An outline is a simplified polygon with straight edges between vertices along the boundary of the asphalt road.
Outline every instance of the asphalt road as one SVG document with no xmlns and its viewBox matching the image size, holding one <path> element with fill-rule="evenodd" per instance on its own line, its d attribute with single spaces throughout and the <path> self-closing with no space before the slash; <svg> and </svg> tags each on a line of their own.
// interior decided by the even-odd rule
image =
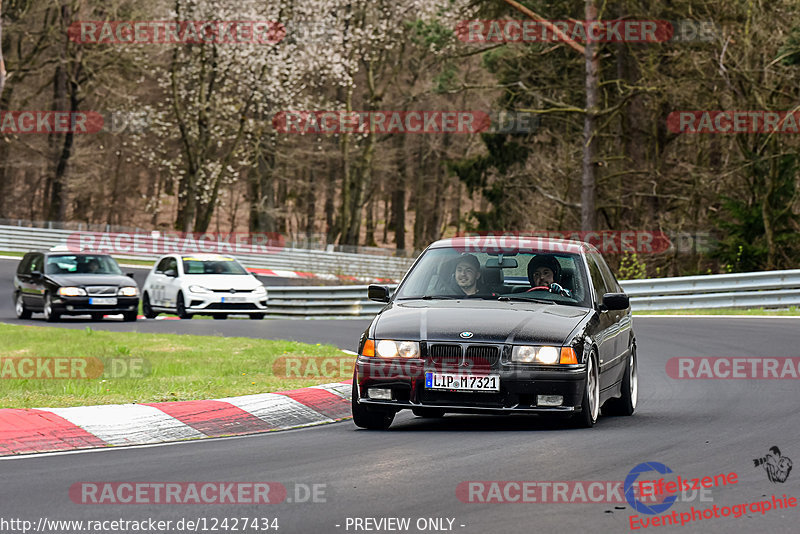
<svg viewBox="0 0 800 534">
<path fill-rule="evenodd" d="M 800 498 L 800 473 L 795 469 L 784 483 L 771 483 L 764 469 L 752 463 L 776 445 L 786 457 L 800 462 L 800 391 L 795 380 L 674 380 L 665 373 L 666 361 L 673 356 L 798 356 L 798 320 L 790 318 L 726 318 L 718 319 L 643 317 L 634 319 L 640 358 L 640 404 L 633 418 L 602 418 L 593 429 L 577 429 L 532 417 L 505 417 L 450 415 L 441 420 L 421 420 L 403 412 L 386 432 L 358 431 L 351 422 L 270 434 L 142 447 L 0 460 L 0 532 L 14 532 L 3 520 L 24 519 L 37 523 L 40 518 L 68 520 L 141 520 L 149 518 L 173 521 L 169 532 L 189 532 L 175 527 L 177 520 L 205 518 L 209 533 L 215 518 L 278 518 L 279 533 L 418 532 L 509 533 L 630 532 L 629 518 L 636 514 L 627 503 L 464 503 L 455 494 L 460 483 L 468 481 L 623 481 L 633 467 L 643 462 L 661 462 L 686 479 L 735 472 L 737 483 L 713 490 L 702 500 L 675 503 L 667 513 L 737 505 L 784 495 Z M 77 504 L 69 498 L 70 486 L 81 481 L 178 482 L 229 481 L 274 482 L 284 484 L 292 501 L 266 505 L 132 504 Z M 104 324 L 103 328 L 148 331 L 163 328 L 189 333 L 289 337 L 351 348 L 364 325 L 363 321 L 194 321 Z M 796 508 L 701 520 L 683 526 L 650 527 L 647 532 L 679 529 L 684 532 L 796 532 L 800 514 Z M 354 529 L 354 518 L 396 518 L 411 518 L 410 529 Z M 419 518 L 452 518 L 452 530 L 417 529 Z M 314 502 L 298 503 L 295 493 L 315 484 L 325 493 Z M 0 320 L 15 323 L 6 288 L 4 284 Z M 109 527 L 100 532 L 120 532 Z"/>
</svg>

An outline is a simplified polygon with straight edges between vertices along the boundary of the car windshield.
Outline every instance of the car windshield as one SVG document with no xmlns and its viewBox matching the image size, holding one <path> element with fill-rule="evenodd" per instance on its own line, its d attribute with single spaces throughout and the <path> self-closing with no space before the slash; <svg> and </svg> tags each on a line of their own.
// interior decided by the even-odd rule
<svg viewBox="0 0 800 534">
<path fill-rule="evenodd" d="M 45 274 L 102 274 L 121 275 L 122 273 L 117 263 L 111 256 L 105 255 L 57 255 L 48 257 L 45 266 Z"/>
<path fill-rule="evenodd" d="M 427 250 L 416 264 L 398 289 L 397 299 L 431 299 L 476 298 L 513 302 L 522 300 L 541 301 L 578 306 L 589 306 L 591 297 L 582 260 L 578 254 L 560 253 L 543 253 L 539 251 L 507 250 L 503 254 L 482 252 L 466 253 L 455 248 L 436 248 Z M 558 291 L 559 286 L 566 291 Z"/>
<path fill-rule="evenodd" d="M 213 259 L 187 257 L 182 258 L 184 273 L 188 275 L 197 274 L 212 274 L 235 275 L 247 275 L 249 274 L 245 268 L 233 258 L 222 257 Z"/>
</svg>

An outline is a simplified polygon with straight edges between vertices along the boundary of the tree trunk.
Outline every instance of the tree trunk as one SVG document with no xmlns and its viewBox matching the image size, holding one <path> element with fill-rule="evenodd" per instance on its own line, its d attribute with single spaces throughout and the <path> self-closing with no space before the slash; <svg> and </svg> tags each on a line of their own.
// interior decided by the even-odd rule
<svg viewBox="0 0 800 534">
<path fill-rule="evenodd" d="M 276 232 L 274 213 L 275 202 L 273 178 L 274 174 L 275 154 L 272 146 L 261 142 L 259 146 L 259 152 L 256 157 L 256 163 L 255 168 L 250 170 L 247 175 L 248 199 L 250 207 L 249 220 L 249 231 L 254 232 Z"/>
<path fill-rule="evenodd" d="M 0 95 L 2 95 L 5 84 L 5 80 L 6 74 L 5 65 L 3 57 L 3 45 L 2 47 L 3 38 L 2 40 L 3 35 L 2 28 L 3 30 L 2 15 L 3 12 L 2 7 L 2 0 L 0 0 Z"/>
<path fill-rule="evenodd" d="M 406 249 L 406 237 L 405 233 L 406 217 L 406 192 L 408 168 L 406 148 L 406 142 L 407 136 L 403 135 L 396 135 L 395 138 L 397 146 L 397 178 L 392 192 L 391 207 L 392 212 L 391 217 L 391 226 L 395 234 L 395 242 L 397 251 Z"/>
<path fill-rule="evenodd" d="M 581 220 L 581 231 L 594 231 L 596 224 L 596 211 L 595 207 L 596 193 L 595 160 L 596 143 L 595 128 L 595 116 L 597 111 L 599 58 L 596 53 L 597 44 L 587 36 L 585 48 L 585 62 L 586 76 L 585 81 L 586 99 L 584 123 L 582 173 Z M 593 0 L 586 0 L 585 7 L 585 17 L 587 26 L 597 19 L 597 9 Z"/>
</svg>

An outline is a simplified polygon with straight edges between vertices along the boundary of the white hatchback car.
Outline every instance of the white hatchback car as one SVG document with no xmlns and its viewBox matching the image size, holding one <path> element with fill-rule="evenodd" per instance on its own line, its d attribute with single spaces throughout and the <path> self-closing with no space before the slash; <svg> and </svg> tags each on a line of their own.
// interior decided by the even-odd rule
<svg viewBox="0 0 800 534">
<path fill-rule="evenodd" d="M 263 319 L 267 306 L 267 290 L 259 280 L 245 269 L 233 256 L 201 254 L 193 255 L 170 254 L 160 258 L 148 275 L 142 291 L 142 305 L 144 317 L 155 318 L 160 312 L 174 313 L 183 319 L 190 319 L 194 314 L 211 315 L 215 319 L 226 319 L 229 314 L 247 314 L 252 319 Z"/>
</svg>

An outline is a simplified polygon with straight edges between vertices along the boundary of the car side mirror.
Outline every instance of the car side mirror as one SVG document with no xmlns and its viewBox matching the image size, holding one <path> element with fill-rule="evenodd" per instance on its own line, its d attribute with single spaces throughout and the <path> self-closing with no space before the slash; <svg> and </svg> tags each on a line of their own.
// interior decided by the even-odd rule
<svg viewBox="0 0 800 534">
<path fill-rule="evenodd" d="M 165 275 L 172 278 L 176 278 L 179 276 L 178 275 L 177 271 L 173 269 L 169 269 L 164 272 Z"/>
<path fill-rule="evenodd" d="M 126 273 L 126 276 L 132 279 L 134 279 L 134 273 Z"/>
<path fill-rule="evenodd" d="M 42 272 L 37 270 L 33 270 L 35 271 L 31 271 L 30 275 L 31 273 L 32 278 L 37 279 L 43 278 L 42 277 Z"/>
<path fill-rule="evenodd" d="M 602 305 L 605 309 L 610 311 L 625 310 L 630 306 L 630 300 L 628 295 L 624 293 L 607 293 L 603 296 Z"/>
<path fill-rule="evenodd" d="M 388 303 L 390 300 L 390 291 L 387 286 L 369 285 L 368 290 L 368 298 L 374 301 Z"/>
</svg>

